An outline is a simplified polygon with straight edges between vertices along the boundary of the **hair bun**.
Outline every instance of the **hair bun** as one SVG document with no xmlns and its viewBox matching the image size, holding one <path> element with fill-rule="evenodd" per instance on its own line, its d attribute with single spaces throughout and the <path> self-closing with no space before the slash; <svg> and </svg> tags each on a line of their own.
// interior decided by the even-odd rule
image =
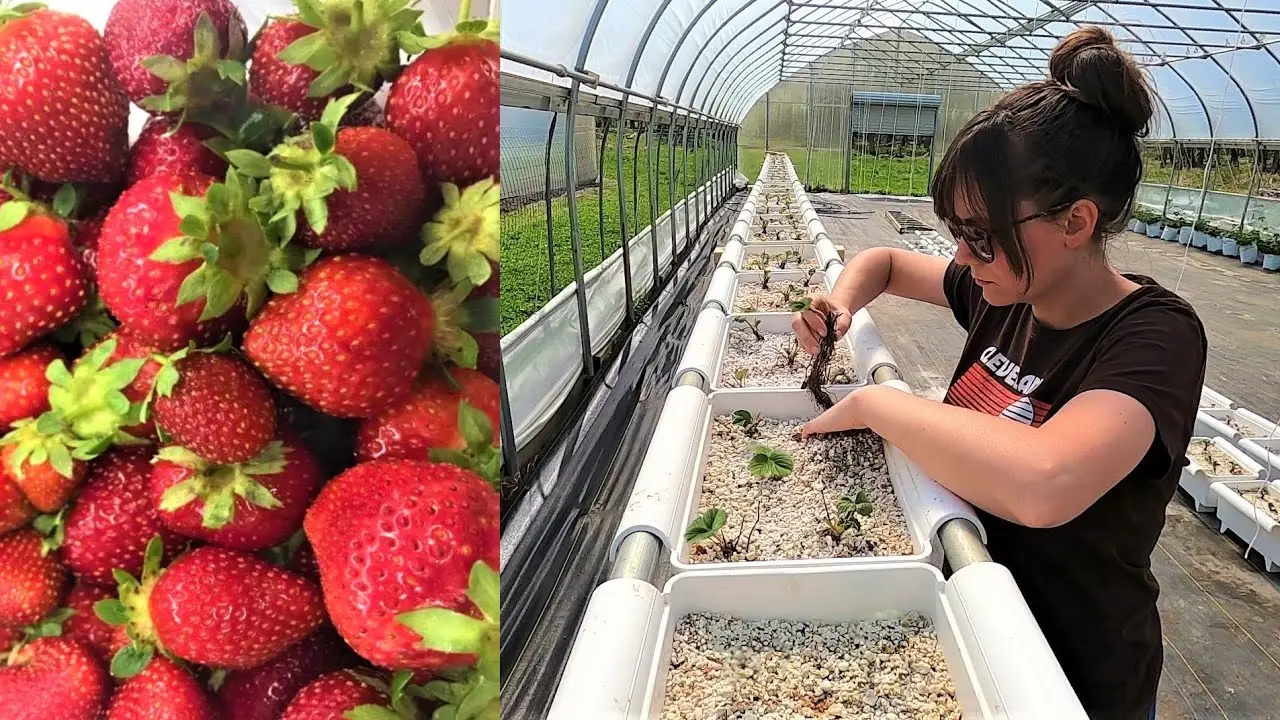
<svg viewBox="0 0 1280 720">
<path fill-rule="evenodd" d="M 1144 75 L 1131 56 L 1118 47 L 1113 36 L 1104 29 L 1094 26 L 1087 26 L 1074 31 L 1063 39 L 1054 50 L 1049 61 L 1049 70 L 1052 80 L 1066 89 L 1078 100 L 1103 111 L 1121 128 L 1136 135 L 1145 135 L 1153 114 L 1152 92 Z"/>
</svg>

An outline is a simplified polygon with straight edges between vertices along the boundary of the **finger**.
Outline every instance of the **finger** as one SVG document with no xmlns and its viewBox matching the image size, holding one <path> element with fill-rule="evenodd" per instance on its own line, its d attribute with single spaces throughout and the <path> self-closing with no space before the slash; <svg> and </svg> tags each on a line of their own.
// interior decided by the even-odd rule
<svg viewBox="0 0 1280 720">
<path fill-rule="evenodd" d="M 803 312 L 797 312 L 793 314 L 791 325 L 793 332 L 800 346 L 808 352 L 810 348 L 816 345 L 808 326 L 803 316 Z"/>
<path fill-rule="evenodd" d="M 841 311 L 836 319 L 835 326 L 837 337 L 841 337 L 851 328 L 851 314 L 846 311 Z"/>
<path fill-rule="evenodd" d="M 826 333 L 825 321 L 822 314 L 814 309 L 810 309 L 803 312 L 804 321 L 814 338 L 819 339 L 825 337 Z"/>
</svg>

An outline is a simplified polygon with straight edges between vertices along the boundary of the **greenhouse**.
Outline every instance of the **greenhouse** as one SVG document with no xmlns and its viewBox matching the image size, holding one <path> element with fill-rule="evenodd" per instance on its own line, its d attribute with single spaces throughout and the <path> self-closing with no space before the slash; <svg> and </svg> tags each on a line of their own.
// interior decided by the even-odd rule
<svg viewBox="0 0 1280 720">
<path fill-rule="evenodd" d="M 1151 119 L 1138 141 L 1141 179 L 1104 249 L 1111 267 L 1153 280 L 1188 303 L 1202 324 L 1208 352 L 1194 423 L 1159 536 L 1132 570 L 1159 583 L 1160 673 L 1155 718 L 1280 718 L 1280 410 L 1280 3 L 1213 0 L 1118 0 L 1113 2 L 768 0 L 509 0 L 502 9 L 502 653 L 504 713 L 517 718 L 1064 718 L 1149 716 L 1099 710 L 1081 684 L 1080 659 L 1064 655 L 1062 633 L 1044 623 L 1045 598 L 998 556 L 995 518 L 920 458 L 925 440 L 891 441 L 877 428 L 801 436 L 831 404 L 875 386 L 955 405 L 967 335 L 948 308 L 887 296 L 850 310 L 847 333 L 810 354 L 793 329 L 863 256 L 895 252 L 952 260 L 975 257 L 973 236 L 936 214 L 931 190 L 942 163 L 976 116 L 1022 86 L 1046 80 L 1054 48 L 1080 27 L 1103 28 L 1132 59 L 1152 91 Z M 1035 377 L 993 346 L 980 360 L 1014 392 L 989 414 L 1039 427 L 1048 411 Z M 1105 644 L 1122 630 L 1089 626 L 1075 634 Z M 1163 348 L 1164 363 L 1199 352 L 1189 344 Z"/>
</svg>

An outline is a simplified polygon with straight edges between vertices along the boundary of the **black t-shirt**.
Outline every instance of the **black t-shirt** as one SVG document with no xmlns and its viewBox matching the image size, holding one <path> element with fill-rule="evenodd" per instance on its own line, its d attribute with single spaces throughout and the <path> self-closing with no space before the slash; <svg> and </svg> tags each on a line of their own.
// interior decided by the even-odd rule
<svg viewBox="0 0 1280 720">
<path fill-rule="evenodd" d="M 1032 529 L 977 511 L 988 533 L 991 558 L 1008 567 L 1090 718 L 1098 720 L 1146 719 L 1156 696 L 1162 665 L 1161 627 L 1156 604 L 1159 587 L 1150 569 L 1150 558 L 1165 521 L 1165 508 L 1175 491 L 1194 423 L 1205 372 L 1207 341 L 1202 325 L 1189 303 L 1144 276 L 1125 275 L 1142 286 L 1101 315 L 1064 331 L 1040 325 L 1027 303 L 994 308 L 985 301 L 969 270 L 952 262 L 944 277 L 945 294 L 957 320 L 969 333 L 945 402 L 1039 427 L 1074 396 L 1092 389 L 1114 390 L 1136 399 L 1150 411 L 1157 431 L 1153 444 L 1135 470 L 1075 519 L 1057 528 Z"/>
</svg>

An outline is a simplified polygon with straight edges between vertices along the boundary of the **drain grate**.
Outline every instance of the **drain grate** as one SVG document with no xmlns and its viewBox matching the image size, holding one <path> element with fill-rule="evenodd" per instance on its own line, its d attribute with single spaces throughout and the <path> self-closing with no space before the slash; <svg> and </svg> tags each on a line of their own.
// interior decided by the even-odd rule
<svg viewBox="0 0 1280 720">
<path fill-rule="evenodd" d="M 922 232 L 933 231 L 933 228 L 925 224 L 912 216 L 900 211 L 891 210 L 886 212 L 891 222 L 899 234 L 910 232 Z"/>
</svg>

